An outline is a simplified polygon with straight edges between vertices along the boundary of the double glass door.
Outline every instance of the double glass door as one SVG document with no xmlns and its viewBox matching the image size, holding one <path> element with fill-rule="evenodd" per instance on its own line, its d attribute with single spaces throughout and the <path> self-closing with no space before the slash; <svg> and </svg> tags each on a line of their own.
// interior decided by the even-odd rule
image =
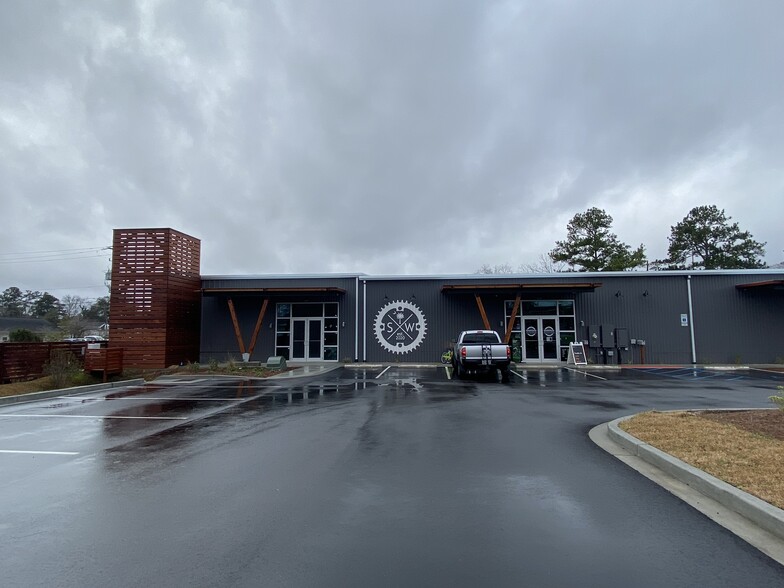
<svg viewBox="0 0 784 588">
<path fill-rule="evenodd" d="M 523 319 L 523 337 L 524 343 L 525 361 L 550 361 L 559 359 L 558 322 L 558 317 L 532 317 Z"/>
<path fill-rule="evenodd" d="M 304 361 L 311 360 L 318 360 L 323 358 L 323 318 L 292 318 L 292 336 L 291 359 Z"/>
</svg>

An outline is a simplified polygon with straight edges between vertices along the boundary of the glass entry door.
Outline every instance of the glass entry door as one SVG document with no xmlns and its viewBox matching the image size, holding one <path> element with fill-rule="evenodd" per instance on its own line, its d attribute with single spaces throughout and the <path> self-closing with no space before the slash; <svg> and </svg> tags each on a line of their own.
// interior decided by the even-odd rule
<svg viewBox="0 0 784 588">
<path fill-rule="evenodd" d="M 558 329 L 558 322 L 557 317 L 534 317 L 530 318 L 525 318 L 523 322 L 523 333 L 524 341 L 525 361 L 554 361 L 559 359 L 558 352 L 559 345 L 557 327 Z"/>
<path fill-rule="evenodd" d="M 298 360 L 303 361 L 323 359 L 322 341 L 323 341 L 323 318 L 305 318 L 301 319 L 295 318 L 292 321 L 292 337 L 291 360 Z"/>
</svg>

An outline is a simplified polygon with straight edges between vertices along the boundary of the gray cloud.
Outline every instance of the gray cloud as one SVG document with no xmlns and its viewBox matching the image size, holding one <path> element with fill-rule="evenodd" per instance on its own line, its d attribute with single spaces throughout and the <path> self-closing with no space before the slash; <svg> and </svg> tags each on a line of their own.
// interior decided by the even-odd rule
<svg viewBox="0 0 784 588">
<path fill-rule="evenodd" d="M 484 263 L 531 263 L 563 236 L 568 219 L 591 206 L 603 206 L 614 218 L 619 237 L 633 244 L 644 243 L 651 257 L 664 256 L 669 229 L 694 206 L 715 203 L 767 245 L 769 263 L 784 260 L 781 231 L 784 141 L 784 78 L 779 74 L 784 41 L 778 30 L 784 11 L 780 2 L 588 2 L 406 2 L 393 4 L 356 2 L 172 2 L 94 3 L 75 2 L 0 3 L 0 195 L 5 229 L 0 236 L 0 253 L 107 246 L 114 227 L 170 226 L 202 238 L 204 273 L 362 271 L 374 273 L 470 272 Z M 43 290 L 101 284 L 105 258 L 54 264 L 0 264 L 4 285 Z"/>
</svg>

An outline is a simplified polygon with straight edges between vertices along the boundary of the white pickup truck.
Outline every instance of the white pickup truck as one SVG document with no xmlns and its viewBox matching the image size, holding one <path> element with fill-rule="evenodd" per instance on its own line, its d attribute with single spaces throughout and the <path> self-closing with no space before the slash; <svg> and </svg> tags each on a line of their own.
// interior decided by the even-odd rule
<svg viewBox="0 0 784 588">
<path fill-rule="evenodd" d="M 459 378 L 472 373 L 486 373 L 492 371 L 499 371 L 503 381 L 508 381 L 509 375 L 509 368 L 511 361 L 511 349 L 509 345 L 504 344 L 496 331 L 484 330 L 470 330 L 461 332 L 455 345 L 452 361 L 455 374 Z"/>
</svg>

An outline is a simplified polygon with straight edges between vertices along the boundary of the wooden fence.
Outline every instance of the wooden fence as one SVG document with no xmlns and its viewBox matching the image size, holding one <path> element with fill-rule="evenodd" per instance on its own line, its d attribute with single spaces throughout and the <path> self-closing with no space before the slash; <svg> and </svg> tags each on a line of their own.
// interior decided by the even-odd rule
<svg viewBox="0 0 784 588">
<path fill-rule="evenodd" d="M 13 381 L 35 378 L 43 375 L 45 365 L 50 359 L 52 352 L 56 350 L 63 350 L 71 352 L 79 363 L 83 362 L 87 344 L 83 342 L 33 342 L 15 343 L 0 343 L 0 383 L 7 383 Z"/>
</svg>

